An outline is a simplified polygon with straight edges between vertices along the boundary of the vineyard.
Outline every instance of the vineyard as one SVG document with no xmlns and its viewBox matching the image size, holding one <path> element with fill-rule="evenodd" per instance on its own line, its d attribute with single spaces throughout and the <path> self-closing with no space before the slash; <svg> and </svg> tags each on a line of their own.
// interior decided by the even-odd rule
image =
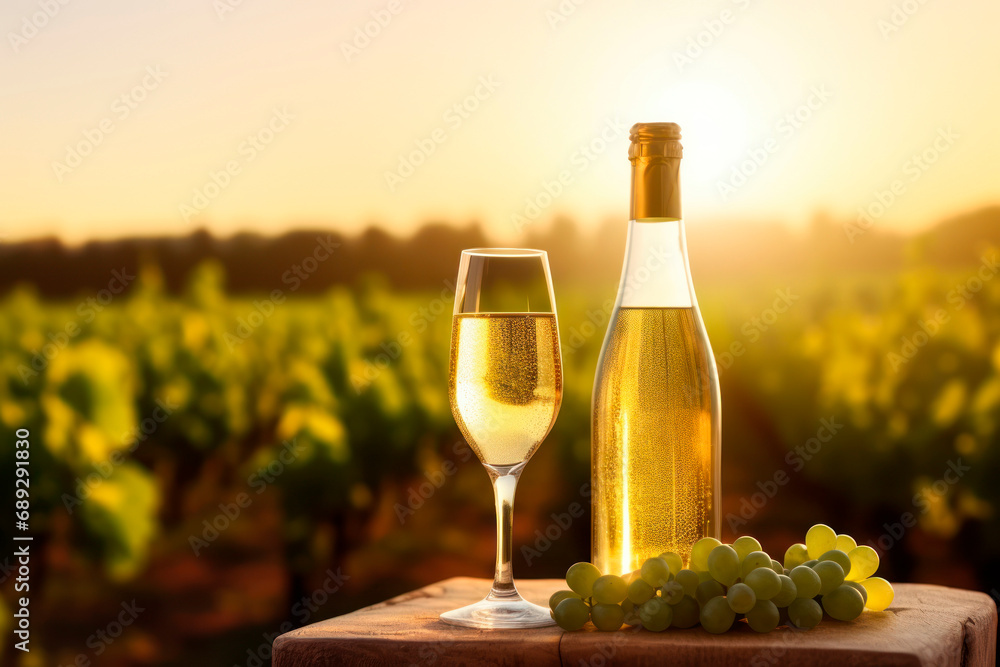
<svg viewBox="0 0 1000 667">
<path fill-rule="evenodd" d="M 0 300 L 0 435 L 9 444 L 18 428 L 31 432 L 31 527 L 36 555 L 32 584 L 35 647 L 27 664 L 69 664 L 80 654 L 98 654 L 88 637 L 133 598 L 144 609 L 120 641 L 106 647 L 109 664 L 242 664 L 285 623 L 308 623 L 453 574 L 489 575 L 493 556 L 493 505 L 486 476 L 456 432 L 446 394 L 452 294 L 449 289 L 399 293 L 374 276 L 359 286 L 303 297 L 276 291 L 254 297 L 229 297 L 221 268 L 207 262 L 196 270 L 181 296 L 169 295 L 155 266 L 146 266 L 120 295 L 54 302 L 40 299 L 29 287 L 13 289 Z M 981 264 L 948 272 L 918 268 L 896 275 L 853 275 L 833 283 L 771 284 L 764 279 L 698 293 L 723 382 L 724 538 L 752 531 L 767 546 L 790 543 L 811 524 L 823 521 L 879 549 L 889 578 L 949 584 L 989 591 L 1000 585 L 994 566 L 1000 557 L 1000 487 L 994 479 L 1000 465 L 1000 281 L 988 254 Z M 521 577 L 560 576 L 568 563 L 587 555 L 590 515 L 575 518 L 569 508 L 588 499 L 590 390 L 612 295 L 556 284 L 565 377 L 565 400 L 554 431 L 527 468 L 518 492 L 515 569 Z M 9 623 L 16 596 L 10 569 L 3 570 L 0 624 Z M 0 478 L 14 479 L 15 450 L 6 444 L 0 452 Z M 960 534 L 971 548 L 958 552 L 950 540 Z M 0 530 L 7 541 L 14 525 L 5 517 Z"/>
</svg>

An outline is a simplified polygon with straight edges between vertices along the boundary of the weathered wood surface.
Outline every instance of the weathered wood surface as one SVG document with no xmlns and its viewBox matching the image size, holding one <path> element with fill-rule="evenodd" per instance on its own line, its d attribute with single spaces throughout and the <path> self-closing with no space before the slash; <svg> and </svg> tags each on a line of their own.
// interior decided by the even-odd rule
<svg viewBox="0 0 1000 667">
<path fill-rule="evenodd" d="M 438 619 L 439 613 L 476 601 L 486 593 L 491 582 L 482 579 L 452 578 L 352 613 L 303 627 L 276 638 L 273 648 L 274 667 L 319 667 L 333 665 L 534 665 L 601 666 L 615 664 L 644 665 L 797 665 L 850 667 L 876 665 L 943 667 L 992 667 L 996 662 L 997 609 L 992 599 L 983 593 L 928 585 L 896 584 L 896 598 L 890 609 L 882 613 L 865 612 L 859 620 L 848 624 L 826 619 L 817 628 L 806 632 L 782 628 L 765 635 L 757 634 L 741 623 L 739 628 L 721 636 L 711 635 L 698 628 L 655 633 L 627 628 L 614 634 L 591 631 L 564 633 L 556 627 L 528 630 L 477 630 L 446 625 Z M 550 594 L 565 584 L 557 580 L 521 580 L 517 586 L 524 597 L 544 606 Z"/>
</svg>

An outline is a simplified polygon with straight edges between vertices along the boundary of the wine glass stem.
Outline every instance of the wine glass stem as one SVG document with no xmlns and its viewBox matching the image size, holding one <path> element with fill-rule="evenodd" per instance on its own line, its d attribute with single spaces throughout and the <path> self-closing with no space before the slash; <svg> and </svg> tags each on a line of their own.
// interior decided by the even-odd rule
<svg viewBox="0 0 1000 667">
<path fill-rule="evenodd" d="M 497 551 L 494 582 L 489 596 L 493 598 L 515 598 L 519 596 L 513 581 L 512 566 L 512 536 L 513 504 L 517 482 L 523 465 L 507 467 L 487 466 L 494 490 L 497 519 Z"/>
</svg>

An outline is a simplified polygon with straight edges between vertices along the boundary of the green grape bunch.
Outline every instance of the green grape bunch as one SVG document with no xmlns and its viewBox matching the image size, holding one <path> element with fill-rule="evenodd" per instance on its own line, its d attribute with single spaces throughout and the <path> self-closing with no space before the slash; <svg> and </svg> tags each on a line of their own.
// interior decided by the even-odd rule
<svg viewBox="0 0 1000 667">
<path fill-rule="evenodd" d="M 591 563 L 582 562 L 571 565 L 566 574 L 568 589 L 554 592 L 549 601 L 552 617 L 564 631 L 582 630 L 589 622 L 599 631 L 616 631 L 627 625 L 661 633 L 671 628 L 689 628 L 699 625 L 708 633 L 723 634 L 744 621 L 755 632 L 766 633 L 783 626 L 810 630 L 827 618 L 850 623 L 865 611 L 880 612 L 890 607 L 895 593 L 889 581 L 875 576 L 880 560 L 873 548 L 858 544 L 850 535 L 838 534 L 830 527 L 819 523 L 808 530 L 803 543 L 792 544 L 785 552 L 782 562 L 770 557 L 755 538 L 743 535 L 730 545 L 713 538 L 703 538 L 694 544 L 687 568 L 681 555 L 668 551 L 645 561 L 638 570 L 621 575 L 603 573 Z"/>
</svg>

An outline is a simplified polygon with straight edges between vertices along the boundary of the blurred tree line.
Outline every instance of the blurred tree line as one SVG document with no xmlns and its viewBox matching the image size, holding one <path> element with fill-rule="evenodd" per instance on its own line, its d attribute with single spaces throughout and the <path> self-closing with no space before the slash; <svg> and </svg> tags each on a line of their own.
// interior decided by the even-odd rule
<svg viewBox="0 0 1000 667">
<path fill-rule="evenodd" d="M 429 223 L 405 239 L 376 226 L 352 237 L 325 229 L 295 231 L 273 238 L 245 232 L 228 238 L 216 238 L 204 229 L 184 237 L 154 237 L 90 242 L 78 247 L 67 246 L 55 238 L 0 245 L 0 291 L 19 283 L 30 284 L 44 297 L 74 297 L 82 291 L 106 288 L 112 267 L 134 269 L 145 263 L 160 267 L 164 288 L 170 294 L 181 294 L 197 266 L 210 259 L 223 269 L 229 294 L 255 293 L 295 284 L 283 274 L 313 252 L 319 238 L 336 248 L 336 260 L 301 282 L 296 292 L 316 295 L 335 285 L 356 285 L 368 275 L 382 275 L 394 289 L 407 290 L 434 288 L 453 278 L 455 259 L 462 249 L 493 244 L 489 236 L 476 222 L 458 227 L 442 223 Z M 834 270 L 869 271 L 896 271 L 917 260 L 939 267 L 963 266 L 990 246 L 1000 245 L 1000 207 L 989 207 L 951 218 L 916 236 L 906 237 L 883 230 L 876 225 L 858 229 L 856 221 L 835 221 L 820 213 L 806 231 L 794 232 L 777 223 L 708 223 L 696 220 L 688 224 L 689 253 L 699 284 L 729 281 L 764 274 L 823 275 Z M 558 218 L 552 223 L 526 227 L 517 245 L 548 249 L 554 273 L 571 284 L 599 284 L 617 280 L 624 248 L 624 223 L 612 219 L 587 232 L 568 219 Z"/>
</svg>

